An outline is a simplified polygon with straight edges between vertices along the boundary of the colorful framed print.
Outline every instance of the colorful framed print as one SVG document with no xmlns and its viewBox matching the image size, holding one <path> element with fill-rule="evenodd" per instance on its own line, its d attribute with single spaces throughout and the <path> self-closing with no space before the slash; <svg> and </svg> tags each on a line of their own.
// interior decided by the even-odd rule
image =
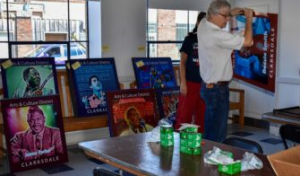
<svg viewBox="0 0 300 176">
<path fill-rule="evenodd" d="M 70 69 L 67 73 L 70 73 L 69 79 L 72 85 L 71 87 L 74 95 L 73 100 L 74 108 L 75 112 L 78 117 L 85 116 L 89 116 L 103 114 L 107 113 L 107 108 L 106 91 L 119 90 L 119 83 L 116 70 L 114 58 L 102 58 L 100 59 L 78 60 L 71 60 L 66 64 L 70 65 L 66 67 Z"/>
<path fill-rule="evenodd" d="M 159 89 L 155 89 L 156 94 L 157 104 L 160 116 L 161 119 L 165 118 L 165 119 L 173 124 L 175 124 L 174 123 L 176 119 L 177 110 L 179 99 L 180 93 L 180 89 L 179 87 L 175 87 L 173 88 L 167 88 Z"/>
<path fill-rule="evenodd" d="M 254 16 L 252 25 L 253 29 L 253 39 L 254 43 L 251 47 L 247 48 L 243 48 L 237 52 L 237 50 L 232 53 L 232 57 L 234 70 L 234 77 L 254 85 L 272 92 L 275 92 L 276 63 L 277 44 L 278 20 L 278 15 L 276 14 L 267 13 L 265 14 L 261 13 Z M 235 34 L 243 34 L 245 30 L 245 16 L 241 15 L 232 18 L 231 23 L 231 32 Z"/>
<path fill-rule="evenodd" d="M 177 86 L 172 63 L 171 58 L 132 58 L 133 66 L 137 84 L 138 89 L 139 88 L 168 88 L 175 87 Z"/>
<path fill-rule="evenodd" d="M 156 108 L 155 93 L 153 89 L 130 89 L 128 90 L 113 91 L 107 93 L 108 104 L 109 116 L 109 124 L 110 132 L 111 136 L 122 136 L 134 134 L 151 131 L 157 124 L 159 120 L 157 115 Z"/>
<path fill-rule="evenodd" d="M 58 90 L 56 74 L 56 69 L 54 63 L 54 58 L 33 58 L 31 59 L 12 59 L 4 60 L 1 64 L 2 80 L 3 84 L 4 96 L 6 98 L 22 98 L 37 97 L 53 95 L 58 94 Z"/>
<path fill-rule="evenodd" d="M 59 96 L 55 95 L 55 96 L 36 97 L 30 98 L 10 99 L 2 100 L 1 102 L 5 134 L 6 140 L 7 152 L 9 160 L 11 172 L 25 171 L 26 170 L 67 162 L 68 158 L 61 112 Z"/>
</svg>

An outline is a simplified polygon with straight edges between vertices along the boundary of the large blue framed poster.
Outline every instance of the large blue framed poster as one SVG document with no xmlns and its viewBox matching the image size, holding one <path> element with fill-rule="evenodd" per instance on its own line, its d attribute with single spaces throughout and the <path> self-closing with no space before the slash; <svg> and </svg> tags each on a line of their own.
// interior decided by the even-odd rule
<svg viewBox="0 0 300 176">
<path fill-rule="evenodd" d="M 138 89 L 139 88 L 167 88 L 176 87 L 176 80 L 174 76 L 174 72 L 172 63 L 171 58 L 132 58 L 133 66 L 137 84 Z"/>
<path fill-rule="evenodd" d="M 27 98 L 9 99 L 1 100 L 2 112 L 5 134 L 8 158 L 11 172 L 17 172 L 42 167 L 52 166 L 56 164 L 60 164 L 68 161 L 68 154 L 67 150 L 63 123 L 60 102 L 58 94 L 53 96 L 35 97 Z"/>
<path fill-rule="evenodd" d="M 27 58 L 25 59 L 9 59 L 2 61 L 1 66 L 1 72 L 3 85 L 4 95 L 5 98 L 24 98 L 46 96 L 58 94 L 58 88 L 57 83 L 56 70 L 54 62 L 54 58 Z"/>
<path fill-rule="evenodd" d="M 238 51 L 234 51 L 232 54 L 233 65 L 234 71 L 234 77 L 254 85 L 272 92 L 275 92 L 276 63 L 277 39 L 277 35 L 278 15 L 269 13 L 257 13 L 253 18 L 252 28 L 253 26 L 253 39 L 254 43 L 251 47 L 247 48 L 243 48 Z M 231 18 L 231 32 L 235 34 L 243 35 L 245 30 L 245 16 L 241 15 Z"/>
<path fill-rule="evenodd" d="M 106 91 L 119 90 L 119 83 L 116 70 L 114 58 L 99 58 L 101 59 L 77 60 L 72 60 L 67 63 L 70 75 L 69 79 L 71 82 L 72 86 L 70 86 L 74 95 L 73 98 L 73 103 L 76 116 L 89 116 L 103 114 L 107 113 L 107 106 Z"/>
</svg>

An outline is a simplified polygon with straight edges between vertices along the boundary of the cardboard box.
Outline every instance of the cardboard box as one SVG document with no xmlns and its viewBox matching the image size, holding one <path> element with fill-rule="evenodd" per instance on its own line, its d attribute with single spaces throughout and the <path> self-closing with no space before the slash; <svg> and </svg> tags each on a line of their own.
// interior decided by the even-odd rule
<svg viewBox="0 0 300 176">
<path fill-rule="evenodd" d="M 268 158 L 273 169 L 277 176 L 299 176 L 300 172 L 300 146 L 298 146 L 282 151 L 268 156 Z"/>
</svg>

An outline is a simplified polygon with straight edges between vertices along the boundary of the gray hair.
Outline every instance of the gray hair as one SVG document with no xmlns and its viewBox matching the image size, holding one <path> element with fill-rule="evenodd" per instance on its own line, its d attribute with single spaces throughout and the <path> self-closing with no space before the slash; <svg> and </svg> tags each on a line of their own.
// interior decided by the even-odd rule
<svg viewBox="0 0 300 176">
<path fill-rule="evenodd" d="M 219 11 L 220 9 L 226 7 L 224 8 L 229 8 L 230 10 L 231 6 L 226 0 L 215 0 L 213 1 L 212 1 L 207 11 L 207 14 L 209 18 L 211 15 L 219 13 Z"/>
</svg>

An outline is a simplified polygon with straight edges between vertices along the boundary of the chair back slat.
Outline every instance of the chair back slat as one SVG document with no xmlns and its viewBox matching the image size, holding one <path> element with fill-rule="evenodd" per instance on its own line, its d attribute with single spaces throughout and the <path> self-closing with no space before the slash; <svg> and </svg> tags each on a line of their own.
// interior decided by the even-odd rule
<svg viewBox="0 0 300 176">
<path fill-rule="evenodd" d="M 237 147 L 248 150 L 252 152 L 259 153 L 263 153 L 263 149 L 262 148 L 257 142 L 242 138 L 234 137 L 230 137 L 228 138 L 224 141 L 222 142 L 225 144 Z"/>
<path fill-rule="evenodd" d="M 293 125 L 289 124 L 285 124 L 280 127 L 280 135 L 284 144 L 285 148 L 287 149 L 289 148 L 287 144 L 287 140 L 289 140 L 295 143 L 300 143 L 300 126 Z"/>
</svg>

